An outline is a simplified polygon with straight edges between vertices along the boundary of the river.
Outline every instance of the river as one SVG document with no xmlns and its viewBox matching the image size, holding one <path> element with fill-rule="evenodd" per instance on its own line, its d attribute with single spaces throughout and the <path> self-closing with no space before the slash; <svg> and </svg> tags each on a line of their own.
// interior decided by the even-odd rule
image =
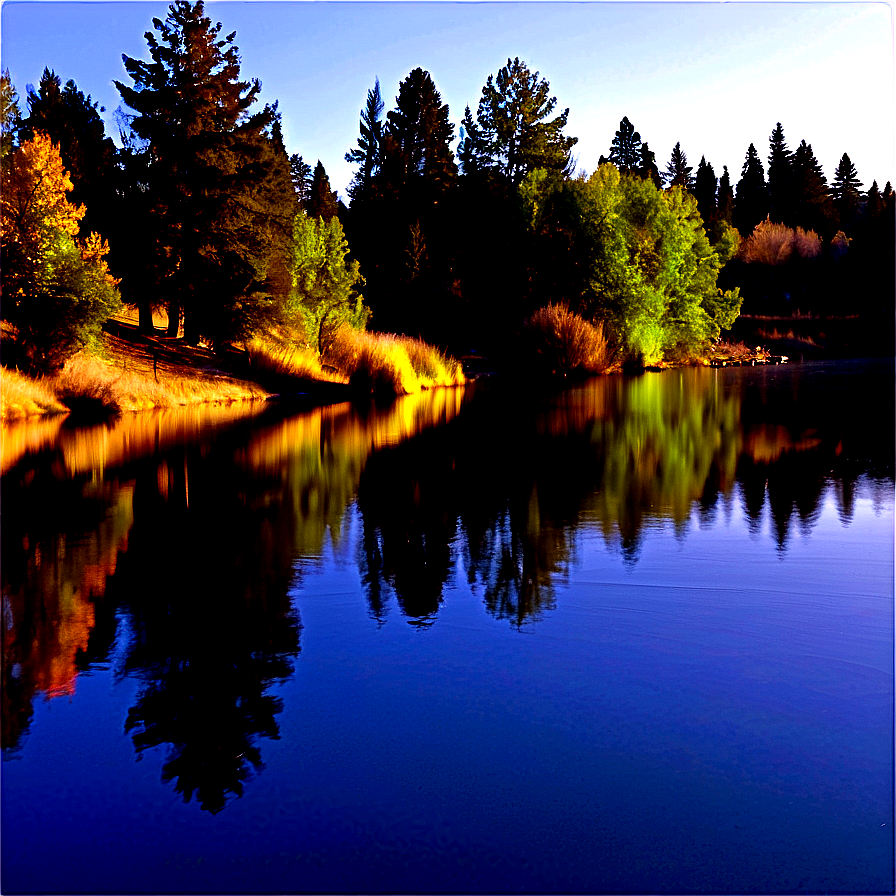
<svg viewBox="0 0 896 896">
<path fill-rule="evenodd" d="M 150 412 L 82 429 L 58 418 L 3 427 L 2 451 L 3 764 L 2 769 L 2 891 L 12 893 L 662 893 L 893 892 L 894 366 L 886 360 L 821 362 L 725 370 L 689 369 L 603 379 L 535 393 L 488 380 L 380 404 L 303 409 L 277 402 Z"/>
</svg>

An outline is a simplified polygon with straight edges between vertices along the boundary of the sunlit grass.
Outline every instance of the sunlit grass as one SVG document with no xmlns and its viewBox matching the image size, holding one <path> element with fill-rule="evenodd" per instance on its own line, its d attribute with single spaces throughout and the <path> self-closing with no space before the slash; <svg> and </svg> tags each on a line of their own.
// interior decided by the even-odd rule
<svg viewBox="0 0 896 896">
<path fill-rule="evenodd" d="M 256 337 L 245 344 L 253 376 L 261 377 L 270 376 L 285 376 L 329 382 L 347 383 L 347 377 L 332 368 L 325 369 L 321 363 L 317 351 L 309 347 L 300 347 L 285 341 L 270 338 Z"/>
<path fill-rule="evenodd" d="M 408 394 L 439 386 L 461 385 L 465 380 L 460 363 L 420 340 L 404 336 L 350 330 L 346 328 L 336 335 L 325 359 L 334 367 L 344 373 L 352 385 L 364 391 L 393 393 L 397 395 Z"/>
<path fill-rule="evenodd" d="M 54 386 L 45 380 L 32 378 L 11 369 L 3 368 L 0 372 L 0 419 L 7 421 L 33 416 L 63 412 L 68 409 L 57 399 Z"/>
</svg>

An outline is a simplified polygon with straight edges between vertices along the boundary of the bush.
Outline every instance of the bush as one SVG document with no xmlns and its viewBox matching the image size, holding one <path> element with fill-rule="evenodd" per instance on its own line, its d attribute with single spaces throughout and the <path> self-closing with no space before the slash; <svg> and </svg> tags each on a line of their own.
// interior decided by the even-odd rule
<svg viewBox="0 0 896 896">
<path fill-rule="evenodd" d="M 533 360 L 542 371 L 557 374 L 585 373 L 594 374 L 605 371 L 609 365 L 610 355 L 602 324 L 593 325 L 564 306 L 551 304 L 536 311 L 524 324 L 524 350 L 527 357 Z"/>
</svg>

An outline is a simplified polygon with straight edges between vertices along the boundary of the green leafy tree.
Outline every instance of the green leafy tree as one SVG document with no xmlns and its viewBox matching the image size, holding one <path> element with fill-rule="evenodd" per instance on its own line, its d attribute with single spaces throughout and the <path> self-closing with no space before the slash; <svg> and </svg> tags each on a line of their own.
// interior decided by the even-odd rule
<svg viewBox="0 0 896 896">
<path fill-rule="evenodd" d="M 787 147 L 781 123 L 779 121 L 769 138 L 770 146 L 768 161 L 769 217 L 774 222 L 791 224 L 793 220 L 794 189 L 793 174 L 793 154 Z"/>
<path fill-rule="evenodd" d="M 294 220 L 294 254 L 291 271 L 292 277 L 292 290 L 285 310 L 287 321 L 302 332 L 307 343 L 316 346 L 321 355 L 325 354 L 338 330 L 345 325 L 363 330 L 369 317 L 369 310 L 364 306 L 362 296 L 356 291 L 362 282 L 357 261 L 346 261 L 349 249 L 340 220 L 335 216 L 328 220 L 321 217 L 313 218 L 301 211 Z"/>
<path fill-rule="evenodd" d="M 587 180 L 570 181 L 563 190 L 571 201 L 572 218 L 579 228 L 568 263 L 576 265 L 584 274 L 576 308 L 584 317 L 605 322 L 625 357 L 642 357 L 648 364 L 665 357 L 690 356 L 701 353 L 722 328 L 730 328 L 739 311 L 741 301 L 737 291 L 722 293 L 715 283 L 730 247 L 717 251 L 708 241 L 694 196 L 681 188 L 659 189 L 649 180 L 622 177 L 613 166 L 603 165 Z"/>
<path fill-rule="evenodd" d="M 665 174 L 667 185 L 670 187 L 679 186 L 688 190 L 692 189 L 694 182 L 692 174 L 692 168 L 687 165 L 687 155 L 681 150 L 680 143 L 678 141 L 672 151 L 669 163 L 667 165 Z"/>
<path fill-rule="evenodd" d="M 373 178 L 379 171 L 380 162 L 384 104 L 381 95 L 379 81 L 377 77 L 374 87 L 368 91 L 365 109 L 361 111 L 360 134 L 356 147 L 345 154 L 345 161 L 359 166 L 348 189 L 352 202 L 363 201 L 369 194 Z"/>
<path fill-rule="evenodd" d="M 264 324 L 277 307 L 267 275 L 273 253 L 279 252 L 280 235 L 290 231 L 295 201 L 282 190 L 283 155 L 273 142 L 271 130 L 278 113 L 271 105 L 251 113 L 261 87 L 260 82 L 240 80 L 240 63 L 234 32 L 221 37 L 221 27 L 204 15 L 203 1 L 175 0 L 165 20 L 152 19 L 156 33 L 145 33 L 151 61 L 122 57 L 133 86 L 115 82 L 126 105 L 135 112 L 129 119 L 131 131 L 145 152 L 144 166 L 153 232 L 136 274 L 145 278 L 157 293 L 169 296 L 169 333 L 176 334 L 182 316 L 185 341 L 196 344 L 201 337 L 216 345 L 242 339 Z"/>
<path fill-rule="evenodd" d="M 830 187 L 830 194 L 836 211 L 838 215 L 841 228 L 848 228 L 854 224 L 859 214 L 862 203 L 862 183 L 859 179 L 855 166 L 851 161 L 848 154 L 844 153 L 839 162 Z"/>
<path fill-rule="evenodd" d="M 496 76 L 489 75 L 478 105 L 475 121 L 468 105 L 463 120 L 463 137 L 460 155 L 464 174 L 489 173 L 515 186 L 530 172 L 538 168 L 545 169 L 554 180 L 570 174 L 574 164 L 571 151 L 578 138 L 564 136 L 569 110 L 565 110 L 551 118 L 557 105 L 557 98 L 550 96 L 550 84 L 516 57 L 500 69 Z"/>
<path fill-rule="evenodd" d="M 97 342 L 103 322 L 120 308 L 120 301 L 115 279 L 109 273 L 105 258 L 109 248 L 96 233 L 81 241 L 76 238 L 86 210 L 69 202 L 66 194 L 72 190 L 72 182 L 63 166 L 58 147 L 45 135 L 40 133 L 12 151 L 3 168 L 0 189 L 0 231 L 3 247 L 2 270 L 3 318 L 16 328 L 20 365 L 33 372 L 43 373 L 55 371 L 74 353 Z"/>
<path fill-rule="evenodd" d="M 751 234 L 756 225 L 768 216 L 768 190 L 763 166 L 755 146 L 751 143 L 748 148 L 740 179 L 737 185 L 733 222 L 741 234 Z"/>
</svg>

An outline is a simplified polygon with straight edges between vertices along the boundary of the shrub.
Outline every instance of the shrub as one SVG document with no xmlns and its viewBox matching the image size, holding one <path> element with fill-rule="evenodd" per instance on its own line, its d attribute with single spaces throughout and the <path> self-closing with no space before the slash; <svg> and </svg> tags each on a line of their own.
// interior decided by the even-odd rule
<svg viewBox="0 0 896 896">
<path fill-rule="evenodd" d="M 593 325 L 564 306 L 551 304 L 536 311 L 524 324 L 524 344 L 527 355 L 534 359 L 537 365 L 548 372 L 566 374 L 578 372 L 593 374 L 605 371 L 609 365 L 610 358 L 602 324 Z"/>
</svg>

